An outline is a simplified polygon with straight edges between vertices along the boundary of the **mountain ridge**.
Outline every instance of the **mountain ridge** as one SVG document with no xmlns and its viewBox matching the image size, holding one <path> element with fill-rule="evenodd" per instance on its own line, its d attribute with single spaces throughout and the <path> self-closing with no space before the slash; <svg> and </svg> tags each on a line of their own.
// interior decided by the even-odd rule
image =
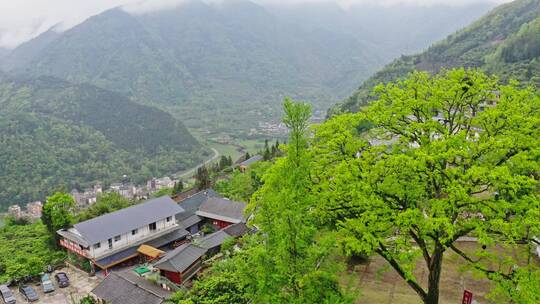
<svg viewBox="0 0 540 304">
<path fill-rule="evenodd" d="M 403 56 L 393 61 L 367 80 L 349 97 L 331 109 L 328 115 L 333 115 L 345 111 L 354 112 L 371 101 L 371 91 L 378 84 L 396 80 L 415 70 L 435 72 L 443 68 L 463 67 L 470 68 L 480 68 L 490 73 L 499 75 L 505 81 L 516 79 L 526 84 L 540 87 L 540 77 L 536 76 L 540 71 L 540 0 L 518 0 L 513 2 L 501 5 L 467 27 L 434 44 L 425 51 L 415 55 Z M 506 62 L 501 56 L 504 48 L 510 48 L 509 44 L 521 35 L 524 27 L 529 27 L 530 48 L 528 56 L 515 62 Z M 515 49 L 520 49 L 518 45 Z"/>
</svg>

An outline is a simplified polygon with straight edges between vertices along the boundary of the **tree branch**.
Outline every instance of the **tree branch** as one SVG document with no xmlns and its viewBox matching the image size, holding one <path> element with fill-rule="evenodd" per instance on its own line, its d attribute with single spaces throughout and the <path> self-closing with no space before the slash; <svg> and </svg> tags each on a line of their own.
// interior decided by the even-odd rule
<svg viewBox="0 0 540 304">
<path fill-rule="evenodd" d="M 389 254 L 387 248 L 381 243 L 379 243 L 380 248 L 375 250 L 379 255 L 385 259 L 408 284 L 422 299 L 424 301 L 427 296 L 427 294 L 420 285 L 416 282 L 408 278 L 403 270 L 397 261 Z"/>
</svg>

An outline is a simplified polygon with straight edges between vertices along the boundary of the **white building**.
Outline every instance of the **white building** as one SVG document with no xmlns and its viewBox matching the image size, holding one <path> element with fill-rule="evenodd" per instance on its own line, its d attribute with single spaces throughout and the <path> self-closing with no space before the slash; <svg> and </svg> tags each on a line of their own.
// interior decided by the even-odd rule
<svg viewBox="0 0 540 304">
<path fill-rule="evenodd" d="M 159 247 L 187 236 L 188 232 L 176 222 L 176 215 L 185 211 L 168 196 L 158 198 L 152 199 L 140 204 L 76 224 L 72 228 L 60 230 L 56 232 L 62 237 L 60 244 L 71 252 L 89 260 L 94 265 L 100 268 L 105 269 L 137 256 L 137 248 L 143 244 L 147 244 Z"/>
</svg>

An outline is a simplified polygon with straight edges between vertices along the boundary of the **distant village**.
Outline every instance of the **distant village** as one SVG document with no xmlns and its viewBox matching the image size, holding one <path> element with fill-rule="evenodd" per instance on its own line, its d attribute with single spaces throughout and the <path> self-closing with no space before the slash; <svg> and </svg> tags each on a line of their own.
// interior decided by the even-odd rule
<svg viewBox="0 0 540 304">
<path fill-rule="evenodd" d="M 79 208 L 85 208 L 93 204 L 97 201 L 97 197 L 104 192 L 115 192 L 128 199 L 142 200 L 147 199 L 154 193 L 162 189 L 171 188 L 181 181 L 177 179 L 173 179 L 166 176 L 161 178 L 153 178 L 147 181 L 146 185 L 137 186 L 130 182 L 114 183 L 107 189 L 103 188 L 102 184 L 97 184 L 90 188 L 80 191 L 74 188 L 70 193 Z M 25 208 L 18 204 L 11 205 L 8 209 L 8 214 L 16 219 L 26 218 L 30 220 L 36 220 L 41 218 L 43 205 L 42 201 L 34 201 L 26 204 Z"/>
</svg>

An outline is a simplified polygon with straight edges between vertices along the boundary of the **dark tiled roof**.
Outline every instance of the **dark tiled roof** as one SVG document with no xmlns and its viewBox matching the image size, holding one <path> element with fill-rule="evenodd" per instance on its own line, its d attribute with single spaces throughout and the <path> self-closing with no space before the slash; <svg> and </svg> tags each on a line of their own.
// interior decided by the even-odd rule
<svg viewBox="0 0 540 304">
<path fill-rule="evenodd" d="M 118 275 L 136 285 L 162 298 L 166 299 L 170 297 L 172 293 L 171 291 L 168 291 L 140 276 L 135 273 L 131 270 L 127 270 L 125 271 L 117 272 Z"/>
<path fill-rule="evenodd" d="M 204 237 L 199 240 L 195 241 L 202 247 L 206 249 L 211 249 L 219 246 L 223 244 L 225 240 L 232 237 L 232 236 L 227 233 L 223 230 L 218 230 L 220 231 L 215 232 Z"/>
<path fill-rule="evenodd" d="M 221 197 L 218 193 L 211 189 L 207 189 L 199 192 L 183 200 L 178 203 L 185 211 L 185 212 L 178 215 L 177 218 L 180 222 L 195 214 L 196 211 L 198 210 L 202 203 L 212 197 Z"/>
<path fill-rule="evenodd" d="M 107 268 L 111 266 L 113 266 L 126 260 L 134 257 L 138 255 L 137 248 L 140 246 L 136 245 L 138 246 L 131 247 L 106 257 L 96 261 L 95 263 L 100 267 L 103 268 Z"/>
<path fill-rule="evenodd" d="M 193 215 L 181 221 L 180 223 L 184 228 L 188 228 L 202 221 L 202 218 L 194 214 Z"/>
<path fill-rule="evenodd" d="M 226 232 L 226 233 L 234 237 L 238 237 L 242 236 L 248 232 L 250 230 L 245 223 L 237 223 L 239 224 L 234 224 L 227 227 L 222 230 Z"/>
<path fill-rule="evenodd" d="M 223 221 L 231 223 L 241 223 L 244 219 L 244 211 L 246 204 L 241 202 L 237 202 L 222 198 L 210 198 L 202 203 L 199 209 L 196 213 L 199 216 Z"/>
<path fill-rule="evenodd" d="M 159 248 L 166 245 L 171 243 L 177 240 L 185 238 L 189 233 L 188 231 L 182 228 L 181 228 L 150 241 L 146 242 L 145 244 L 149 245 L 156 248 Z"/>
<path fill-rule="evenodd" d="M 95 288 L 91 292 L 99 298 L 104 300 L 109 304 L 159 304 L 163 303 L 165 299 L 150 291 L 143 288 L 135 283 L 131 282 L 127 279 L 116 273 L 111 273 Z"/>
<path fill-rule="evenodd" d="M 94 244 L 122 234 L 165 218 L 169 216 L 175 216 L 185 210 L 167 196 L 156 198 L 142 203 L 86 221 L 74 225 L 75 228 L 89 244 Z"/>
<path fill-rule="evenodd" d="M 188 269 L 196 260 L 202 257 L 205 253 L 206 249 L 200 247 L 190 243 L 184 244 L 177 248 L 169 252 L 153 266 L 157 268 L 168 271 L 181 273 Z"/>
<path fill-rule="evenodd" d="M 260 155 L 256 155 L 244 161 L 239 164 L 241 166 L 248 166 L 252 164 L 262 160 L 263 158 L 264 157 Z"/>
</svg>

